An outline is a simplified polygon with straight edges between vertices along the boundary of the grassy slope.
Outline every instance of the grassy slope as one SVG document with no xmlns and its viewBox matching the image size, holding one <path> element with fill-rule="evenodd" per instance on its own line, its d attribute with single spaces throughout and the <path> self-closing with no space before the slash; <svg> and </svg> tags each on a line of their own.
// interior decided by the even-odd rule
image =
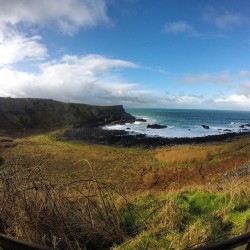
<svg viewBox="0 0 250 250">
<path fill-rule="evenodd" d="M 37 164 L 44 164 L 44 169 L 49 178 L 53 180 L 60 181 L 74 180 L 75 178 L 88 177 L 92 177 L 93 171 L 97 179 L 111 183 L 118 188 L 122 184 L 130 190 L 139 187 L 142 181 L 140 177 L 144 172 L 146 173 L 162 164 L 158 163 L 154 156 L 154 151 L 150 150 L 115 148 L 103 146 L 91 145 L 86 145 L 77 143 L 61 141 L 57 141 L 57 132 L 46 135 L 40 135 L 16 140 L 17 146 L 8 150 L 4 151 L 3 155 L 7 160 L 14 157 L 24 162 L 28 166 L 33 166 Z"/>
<path fill-rule="evenodd" d="M 225 184 L 214 184 L 210 182 L 223 178 L 224 173 L 234 169 L 250 159 L 250 139 L 246 137 L 239 140 L 213 145 L 168 147 L 157 149 L 115 148 L 103 146 L 81 144 L 76 142 L 67 142 L 60 139 L 62 130 L 44 135 L 15 139 L 16 147 L 5 149 L 1 154 L 5 160 L 5 164 L 9 164 L 14 161 L 25 167 L 43 166 L 44 175 L 53 182 L 63 183 L 82 178 L 90 178 L 94 175 L 96 179 L 112 184 L 113 187 L 129 197 L 129 201 L 133 206 L 136 213 L 132 222 L 124 211 L 123 218 L 128 231 L 136 228 L 136 235 L 131 235 L 129 239 L 115 249 L 164 249 L 169 248 L 180 249 L 201 242 L 228 235 L 239 234 L 243 228 L 245 220 L 250 217 L 250 193 L 247 186 L 247 178 L 229 181 Z"/>
</svg>

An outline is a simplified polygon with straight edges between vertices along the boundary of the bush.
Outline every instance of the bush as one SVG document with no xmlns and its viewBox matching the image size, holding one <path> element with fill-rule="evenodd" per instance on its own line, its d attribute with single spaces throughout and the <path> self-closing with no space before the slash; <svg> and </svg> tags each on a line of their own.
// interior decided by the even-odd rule
<svg viewBox="0 0 250 250">
<path fill-rule="evenodd" d="M 45 179 L 40 166 L 32 168 L 27 168 L 17 159 L 7 163 L 0 169 L 0 198 L 3 202 L 0 205 L 0 217 L 5 232 L 15 237 L 31 242 L 61 249 L 107 249 L 116 243 L 120 243 L 126 239 L 130 234 L 134 234 L 134 217 L 136 212 L 127 201 L 125 197 L 120 194 L 109 185 L 98 181 L 94 177 L 89 179 L 81 179 L 65 184 L 58 184 L 49 182 Z M 123 199 L 123 207 L 119 207 L 115 201 L 118 197 Z"/>
</svg>

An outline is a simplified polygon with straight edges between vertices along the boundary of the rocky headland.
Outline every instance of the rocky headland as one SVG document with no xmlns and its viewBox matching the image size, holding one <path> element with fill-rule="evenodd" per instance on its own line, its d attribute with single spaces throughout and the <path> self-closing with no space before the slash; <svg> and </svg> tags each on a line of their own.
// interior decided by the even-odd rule
<svg viewBox="0 0 250 250">
<path fill-rule="evenodd" d="M 127 113 L 125 111 L 122 105 L 106 106 L 97 106 L 84 104 L 70 103 L 65 103 L 49 99 L 27 98 L 6 98 L 0 97 L 0 130 L 13 131 L 34 130 L 41 129 L 47 131 L 67 126 L 78 127 L 88 124 L 100 124 L 110 123 L 118 121 L 122 122 L 135 121 L 134 117 Z"/>
</svg>

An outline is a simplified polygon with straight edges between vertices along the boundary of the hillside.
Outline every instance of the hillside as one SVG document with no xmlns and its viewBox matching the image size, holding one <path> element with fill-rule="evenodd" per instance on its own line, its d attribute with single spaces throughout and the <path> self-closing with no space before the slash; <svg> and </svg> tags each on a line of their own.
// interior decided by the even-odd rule
<svg viewBox="0 0 250 250">
<path fill-rule="evenodd" d="M 48 99 L 26 98 L 6 98 L 0 97 L 0 129 L 44 129 L 48 130 L 70 125 L 77 126 L 91 123 L 104 122 L 105 119 L 110 121 L 121 120 L 128 120 L 135 118 L 127 113 L 126 113 L 122 105 L 108 106 L 96 106 L 84 104 L 69 103 L 65 103 Z"/>
</svg>

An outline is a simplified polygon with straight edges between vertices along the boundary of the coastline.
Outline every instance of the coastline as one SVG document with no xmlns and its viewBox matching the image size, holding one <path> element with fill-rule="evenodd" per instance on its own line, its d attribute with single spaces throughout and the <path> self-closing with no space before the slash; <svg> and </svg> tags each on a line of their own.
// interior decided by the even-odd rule
<svg viewBox="0 0 250 250">
<path fill-rule="evenodd" d="M 84 126 L 70 129 L 65 131 L 64 135 L 64 139 L 72 141 L 78 141 L 90 144 L 124 147 L 152 148 L 164 146 L 169 146 L 191 144 L 195 144 L 214 143 L 234 140 L 250 135 L 250 131 L 246 132 L 235 132 L 216 135 L 211 135 L 200 137 L 181 137 L 169 138 L 157 136 L 153 137 L 150 137 L 144 134 L 131 135 L 128 131 L 122 130 L 105 130 L 100 126 L 96 126 L 86 125 Z"/>
</svg>

